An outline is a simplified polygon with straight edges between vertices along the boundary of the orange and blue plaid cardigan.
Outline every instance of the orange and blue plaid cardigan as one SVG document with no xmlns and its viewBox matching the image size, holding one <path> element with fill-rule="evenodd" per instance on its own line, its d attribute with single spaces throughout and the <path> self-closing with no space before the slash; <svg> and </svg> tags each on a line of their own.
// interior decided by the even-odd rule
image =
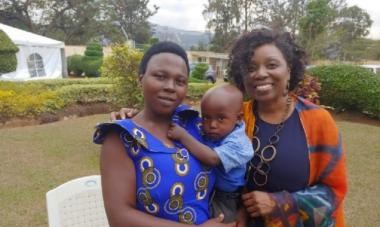
<svg viewBox="0 0 380 227">
<path fill-rule="evenodd" d="M 342 143 L 338 130 L 334 121 L 330 114 L 324 109 L 300 97 L 292 96 L 296 103 L 295 108 L 299 115 L 306 137 L 308 148 L 310 167 L 309 186 L 303 190 L 291 193 L 284 191 L 274 193 L 270 195 L 276 202 L 276 209 L 271 215 L 264 217 L 266 226 L 344 226 L 343 207 L 343 200 L 347 191 L 347 185 L 345 165 L 344 161 L 345 159 Z M 252 140 L 255 121 L 255 117 L 253 113 L 253 101 L 244 102 L 243 108 L 244 118 L 246 125 L 246 133 Z"/>
</svg>

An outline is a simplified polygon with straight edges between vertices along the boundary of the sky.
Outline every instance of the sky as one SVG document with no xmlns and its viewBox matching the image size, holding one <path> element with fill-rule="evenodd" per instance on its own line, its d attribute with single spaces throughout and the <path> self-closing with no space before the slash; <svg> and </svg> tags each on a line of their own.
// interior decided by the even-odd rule
<svg viewBox="0 0 380 227">
<path fill-rule="evenodd" d="M 149 19 L 149 21 L 160 25 L 167 26 L 187 30 L 202 31 L 206 31 L 206 22 L 202 14 L 204 7 L 208 0 L 150 0 L 150 5 L 156 5 L 160 7 L 157 13 Z M 347 3 L 349 6 L 356 5 L 365 10 L 370 16 L 373 21 L 372 26 L 370 30 L 369 38 L 380 39 L 380 0 L 347 0 Z"/>
</svg>

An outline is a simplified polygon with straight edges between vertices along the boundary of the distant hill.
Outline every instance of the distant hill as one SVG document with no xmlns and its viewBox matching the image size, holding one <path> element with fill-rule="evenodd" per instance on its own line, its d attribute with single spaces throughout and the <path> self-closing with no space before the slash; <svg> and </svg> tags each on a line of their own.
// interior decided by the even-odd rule
<svg viewBox="0 0 380 227">
<path fill-rule="evenodd" d="M 190 31 L 183 30 L 167 26 L 163 26 L 155 24 L 151 25 L 153 32 L 153 37 L 157 37 L 161 41 L 171 41 L 175 42 L 179 44 L 184 48 L 189 50 L 191 46 L 197 46 L 199 43 L 208 44 L 211 37 L 211 33 L 208 32 Z"/>
</svg>

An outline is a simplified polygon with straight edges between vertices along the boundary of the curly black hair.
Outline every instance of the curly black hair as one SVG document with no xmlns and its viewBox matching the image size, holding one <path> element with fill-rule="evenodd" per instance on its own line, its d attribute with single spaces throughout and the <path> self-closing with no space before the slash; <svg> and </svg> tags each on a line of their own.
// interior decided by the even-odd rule
<svg viewBox="0 0 380 227">
<path fill-rule="evenodd" d="M 228 69 L 228 73 L 229 77 L 240 90 L 245 93 L 244 83 L 243 85 L 244 76 L 248 73 L 248 69 L 251 63 L 251 60 L 254 54 L 255 49 L 266 44 L 274 44 L 282 53 L 290 69 L 289 91 L 293 90 L 304 77 L 305 66 L 307 62 L 305 51 L 296 44 L 291 36 L 288 32 L 279 33 L 267 28 L 261 28 L 259 29 L 255 29 L 250 32 L 244 34 L 237 38 L 233 45 L 229 56 Z"/>
</svg>

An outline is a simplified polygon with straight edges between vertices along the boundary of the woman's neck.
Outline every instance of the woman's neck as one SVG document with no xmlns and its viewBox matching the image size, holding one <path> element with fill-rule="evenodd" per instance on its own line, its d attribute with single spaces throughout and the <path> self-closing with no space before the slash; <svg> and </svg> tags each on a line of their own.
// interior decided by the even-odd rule
<svg viewBox="0 0 380 227">
<path fill-rule="evenodd" d="M 171 120 L 171 116 L 169 115 L 162 115 L 155 113 L 152 111 L 148 109 L 144 108 L 134 119 L 136 121 L 140 124 L 140 123 L 143 125 L 147 124 L 148 125 L 168 125 L 169 127 Z"/>
<path fill-rule="evenodd" d="M 167 136 L 171 121 L 171 116 L 165 115 L 160 115 L 148 110 L 144 108 L 140 113 L 133 118 L 134 122 L 136 123 L 148 131 L 157 138 L 164 144 L 168 147 L 173 147 L 174 145 L 173 143 Z"/>
<path fill-rule="evenodd" d="M 293 110 L 293 105 L 291 101 L 288 105 L 288 96 L 284 96 L 275 100 L 265 102 L 259 101 L 257 103 L 257 111 L 261 119 L 269 123 L 276 124 L 278 124 L 287 119 L 290 115 Z"/>
</svg>

